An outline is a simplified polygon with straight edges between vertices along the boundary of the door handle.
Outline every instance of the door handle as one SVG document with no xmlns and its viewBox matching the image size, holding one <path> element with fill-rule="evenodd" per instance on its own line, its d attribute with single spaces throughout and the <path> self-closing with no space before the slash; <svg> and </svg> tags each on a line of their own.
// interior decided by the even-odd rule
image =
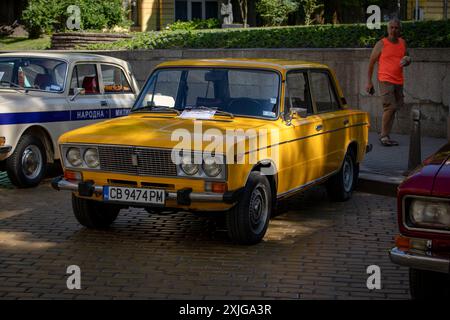
<svg viewBox="0 0 450 320">
<path fill-rule="evenodd" d="M 108 105 L 107 101 L 104 100 L 100 102 L 101 106 L 103 107 L 107 107 Z"/>
<path fill-rule="evenodd" d="M 346 118 L 343 122 L 344 126 L 350 125 L 349 124 L 349 120 L 347 119 Z"/>
<path fill-rule="evenodd" d="M 318 125 L 315 127 L 316 131 L 322 131 L 323 129 L 323 125 Z"/>
</svg>

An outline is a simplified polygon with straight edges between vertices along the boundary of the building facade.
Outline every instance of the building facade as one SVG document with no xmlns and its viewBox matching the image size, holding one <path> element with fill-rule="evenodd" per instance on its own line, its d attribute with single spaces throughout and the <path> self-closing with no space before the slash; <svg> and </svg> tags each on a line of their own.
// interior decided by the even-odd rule
<svg viewBox="0 0 450 320">
<path fill-rule="evenodd" d="M 448 12 L 449 0 L 407 0 L 407 7 L 406 11 L 408 20 L 437 20 L 448 19 Z"/>
<path fill-rule="evenodd" d="M 221 19 L 220 11 L 221 3 L 228 0 L 124 0 L 124 4 L 130 8 L 130 19 L 134 22 L 133 31 L 141 31 L 160 30 L 164 29 L 167 25 L 179 20 L 183 21 L 187 21 L 195 19 L 203 19 L 216 18 Z M 251 26 L 256 24 L 255 1 L 248 1 L 249 8 L 248 17 L 248 22 Z M 232 0 L 234 21 L 238 23 L 242 22 L 239 4 L 239 0 Z"/>
</svg>

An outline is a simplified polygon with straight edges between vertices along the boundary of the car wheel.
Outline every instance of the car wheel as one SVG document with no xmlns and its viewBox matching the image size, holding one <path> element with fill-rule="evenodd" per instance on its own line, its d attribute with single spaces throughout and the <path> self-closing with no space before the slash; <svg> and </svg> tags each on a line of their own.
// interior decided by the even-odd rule
<svg viewBox="0 0 450 320">
<path fill-rule="evenodd" d="M 44 177 L 45 175 L 47 164 L 47 158 L 45 148 L 41 140 L 35 136 L 29 135 L 23 135 L 20 139 L 13 153 L 6 161 L 6 169 L 9 178 L 14 185 L 21 188 L 27 188 L 37 186 Z"/>
<path fill-rule="evenodd" d="M 237 243 L 246 245 L 255 244 L 261 241 L 265 234 L 268 226 L 272 208 L 271 189 L 268 179 L 259 172 L 252 172 L 249 177 L 244 190 L 242 197 L 234 207 L 228 211 L 226 218 L 228 233 L 231 240 Z"/>
<path fill-rule="evenodd" d="M 341 168 L 337 174 L 336 174 L 328 180 L 326 185 L 329 198 L 334 201 L 346 201 L 351 198 L 355 186 L 358 179 L 359 171 L 359 166 L 355 160 L 355 156 L 352 150 L 348 150 L 345 156 L 344 161 Z"/>
<path fill-rule="evenodd" d="M 120 210 L 120 207 L 114 205 L 108 204 L 103 203 L 98 201 L 90 200 L 80 198 L 73 194 L 72 195 L 72 205 L 74 214 L 78 222 L 82 225 L 88 228 L 96 229 L 100 229 L 105 228 L 112 224 L 117 217 Z"/>
<path fill-rule="evenodd" d="M 409 273 L 410 287 L 410 291 L 412 299 L 425 299 L 436 298 L 441 299 L 446 298 L 450 298 L 450 276 L 447 274 L 410 268 Z"/>
</svg>

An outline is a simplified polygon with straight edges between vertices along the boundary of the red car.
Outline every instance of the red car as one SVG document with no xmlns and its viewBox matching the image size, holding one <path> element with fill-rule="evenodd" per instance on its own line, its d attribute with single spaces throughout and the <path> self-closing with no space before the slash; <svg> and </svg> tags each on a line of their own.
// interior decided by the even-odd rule
<svg viewBox="0 0 450 320">
<path fill-rule="evenodd" d="M 409 267 L 410 287 L 412 299 L 450 297 L 450 143 L 443 147 L 436 153 L 425 160 L 421 166 L 414 171 L 399 187 L 397 196 L 398 206 L 398 220 L 400 235 L 396 239 L 396 246 L 389 252 L 391 261 L 397 264 Z"/>
</svg>

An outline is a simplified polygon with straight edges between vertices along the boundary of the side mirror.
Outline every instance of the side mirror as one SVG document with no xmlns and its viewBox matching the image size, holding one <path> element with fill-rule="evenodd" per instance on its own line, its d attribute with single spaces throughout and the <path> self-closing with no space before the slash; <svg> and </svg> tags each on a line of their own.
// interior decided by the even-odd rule
<svg viewBox="0 0 450 320">
<path fill-rule="evenodd" d="M 308 110 L 305 108 L 291 108 L 291 113 L 294 115 L 296 115 L 302 118 L 306 118 L 308 114 Z"/>
<path fill-rule="evenodd" d="M 70 99 L 70 101 L 74 101 L 78 95 L 84 95 L 85 93 L 85 89 L 83 88 L 74 88 L 73 91 L 73 95 Z"/>
</svg>

